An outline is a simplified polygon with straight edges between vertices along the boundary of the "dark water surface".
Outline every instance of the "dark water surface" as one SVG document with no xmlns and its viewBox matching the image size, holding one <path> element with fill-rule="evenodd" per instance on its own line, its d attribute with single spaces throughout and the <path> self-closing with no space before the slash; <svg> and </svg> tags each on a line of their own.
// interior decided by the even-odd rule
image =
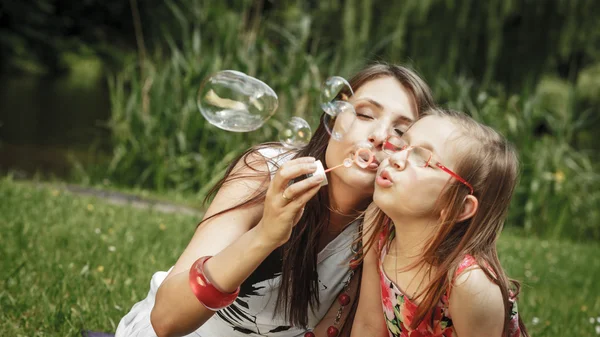
<svg viewBox="0 0 600 337">
<path fill-rule="evenodd" d="M 66 177 L 71 166 L 68 157 L 73 155 L 80 160 L 95 160 L 89 155 L 109 151 L 109 141 L 110 133 L 106 126 L 110 111 L 110 105 L 107 85 L 105 80 L 84 81 L 70 76 L 56 77 L 14 76 L 8 77 L 0 77 L 0 171 L 14 170 L 27 175 L 37 172 Z"/>
</svg>

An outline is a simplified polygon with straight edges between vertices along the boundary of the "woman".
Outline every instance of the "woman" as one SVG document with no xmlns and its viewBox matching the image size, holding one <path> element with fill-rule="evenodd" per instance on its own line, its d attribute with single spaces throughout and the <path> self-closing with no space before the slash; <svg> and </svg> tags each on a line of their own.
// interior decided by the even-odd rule
<svg viewBox="0 0 600 337">
<path fill-rule="evenodd" d="M 277 145 L 269 144 L 250 149 L 231 165 L 224 179 L 213 189 L 214 198 L 188 246 L 168 273 L 162 272 L 154 274 L 148 297 L 135 305 L 119 324 L 116 336 L 173 336 L 190 335 L 206 337 L 219 336 L 330 336 L 338 334 L 350 309 L 339 311 L 351 304 L 350 294 L 357 288 L 356 281 L 348 283 L 353 273 L 348 263 L 354 255 L 351 243 L 358 233 L 359 216 L 371 201 L 377 166 L 377 161 L 365 169 L 357 166 L 334 170 L 327 175 L 328 186 L 320 188 L 323 177 L 318 175 L 293 183 L 297 178 L 316 172 L 315 160 L 320 160 L 327 168 L 339 165 L 355 151 L 358 143 L 366 141 L 375 153 L 381 151 L 383 142 L 391 132 L 404 129 L 424 111 L 434 105 L 428 86 L 411 70 L 399 66 L 376 64 L 363 69 L 349 82 L 355 94 L 348 99 L 356 111 L 356 119 L 348 133 L 340 141 L 330 139 L 322 120 L 308 146 L 295 153 L 286 151 Z M 217 300 L 229 299 L 232 304 L 217 311 L 208 309 L 203 292 L 190 288 L 189 275 L 206 277 Z M 343 290 L 347 293 L 340 297 L 340 305 L 332 305 Z"/>
<path fill-rule="evenodd" d="M 516 298 L 520 284 L 508 279 L 498 259 L 496 242 L 503 225 L 514 188 L 517 182 L 518 160 L 516 153 L 504 138 L 492 129 L 476 122 L 464 114 L 448 111 L 428 114 L 412 125 L 402 137 L 391 136 L 384 142 L 384 152 L 388 154 L 379 167 L 373 199 L 374 207 L 369 209 L 365 222 L 365 254 L 360 298 L 352 333 L 353 336 L 439 336 L 451 337 L 488 336 L 495 337 L 528 335 L 517 313 Z"/>
</svg>

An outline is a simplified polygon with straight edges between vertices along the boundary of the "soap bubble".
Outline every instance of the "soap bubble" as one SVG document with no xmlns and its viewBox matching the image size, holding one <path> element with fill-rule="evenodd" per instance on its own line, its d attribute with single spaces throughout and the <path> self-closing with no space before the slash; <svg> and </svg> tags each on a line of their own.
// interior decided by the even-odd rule
<svg viewBox="0 0 600 337">
<path fill-rule="evenodd" d="M 325 113 L 324 118 L 324 124 L 327 131 L 335 140 L 340 141 L 349 130 L 353 124 L 356 118 L 356 114 L 353 106 L 346 100 L 354 94 L 350 84 L 343 78 L 338 76 L 334 76 L 327 79 L 323 84 L 321 88 L 321 94 L 320 101 L 321 107 Z"/>
<path fill-rule="evenodd" d="M 330 108 L 331 114 L 326 112 L 323 118 L 323 122 L 326 130 L 334 140 L 341 141 L 346 133 L 347 134 L 353 125 L 356 118 L 356 113 L 353 105 L 346 101 L 335 101 L 330 104 Z"/>
<path fill-rule="evenodd" d="M 354 156 L 354 160 L 357 165 L 358 166 L 362 168 L 367 168 L 372 162 L 373 164 L 374 157 L 373 153 L 367 148 L 362 147 L 364 148 L 360 148 L 355 152 Z"/>
<path fill-rule="evenodd" d="M 278 105 L 278 98 L 275 92 L 264 82 L 238 71 L 226 70 L 215 73 L 206 80 L 201 87 L 198 94 L 198 107 L 205 119 L 211 124 L 224 130 L 236 132 L 249 132 L 259 128 L 275 113 Z"/>
<path fill-rule="evenodd" d="M 320 100 L 321 108 L 328 114 L 333 115 L 333 108 L 332 104 L 336 99 L 340 93 L 350 93 L 349 97 L 354 94 L 352 89 L 349 83 L 343 78 L 339 76 L 334 76 L 328 78 L 323 84 L 321 88 L 321 93 Z"/>
<path fill-rule="evenodd" d="M 284 147 L 293 148 L 298 148 L 306 145 L 309 141 L 312 135 L 312 132 L 309 124 L 303 119 L 299 117 L 292 117 L 290 121 L 286 125 L 279 133 L 279 140 Z"/>
</svg>

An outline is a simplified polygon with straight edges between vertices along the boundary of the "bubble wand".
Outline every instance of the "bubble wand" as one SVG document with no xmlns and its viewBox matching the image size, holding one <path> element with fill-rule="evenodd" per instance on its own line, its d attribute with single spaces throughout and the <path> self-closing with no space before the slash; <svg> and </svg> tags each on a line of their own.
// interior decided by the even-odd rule
<svg viewBox="0 0 600 337">
<path fill-rule="evenodd" d="M 338 168 L 343 167 L 350 168 L 354 163 L 358 166 L 362 168 L 366 168 L 372 163 L 374 159 L 374 155 L 369 149 L 365 148 L 360 148 L 355 151 L 353 155 L 355 159 L 348 158 L 344 159 L 343 163 L 327 169 L 326 171 L 321 161 L 317 160 L 315 163 L 317 167 L 316 171 L 312 174 L 307 174 L 301 179 L 297 179 L 292 181 L 291 183 L 311 177 L 315 175 L 318 176 L 323 176 L 323 180 L 319 186 L 324 186 L 328 184 L 326 173 Z"/>
</svg>

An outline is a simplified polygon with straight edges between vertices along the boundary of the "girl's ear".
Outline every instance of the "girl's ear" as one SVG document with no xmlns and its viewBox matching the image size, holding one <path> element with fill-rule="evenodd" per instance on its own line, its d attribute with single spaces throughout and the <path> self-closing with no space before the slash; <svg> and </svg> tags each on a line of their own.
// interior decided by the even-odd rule
<svg viewBox="0 0 600 337">
<path fill-rule="evenodd" d="M 461 212 L 458 214 L 457 221 L 460 222 L 470 219 L 474 216 L 478 208 L 478 199 L 472 195 L 467 195 L 464 200 Z M 447 210 L 443 209 L 440 214 L 440 219 L 445 219 L 447 215 Z"/>
<path fill-rule="evenodd" d="M 457 220 L 461 222 L 468 219 L 472 218 L 475 214 L 478 208 L 478 199 L 472 195 L 467 195 L 464 200 L 462 209 L 459 215 L 458 216 Z"/>
</svg>

